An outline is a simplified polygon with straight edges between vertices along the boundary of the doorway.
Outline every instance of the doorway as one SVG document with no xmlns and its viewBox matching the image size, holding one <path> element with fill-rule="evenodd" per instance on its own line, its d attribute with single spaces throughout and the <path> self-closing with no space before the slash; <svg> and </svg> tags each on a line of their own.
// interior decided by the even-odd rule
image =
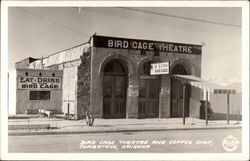
<svg viewBox="0 0 250 161">
<path fill-rule="evenodd" d="M 106 118 L 125 118 L 126 116 L 126 98 L 127 80 L 127 73 L 123 65 L 119 60 L 115 59 L 114 60 L 110 60 L 105 66 L 104 70 L 103 83 L 103 117 Z"/>
<path fill-rule="evenodd" d="M 138 113 L 138 117 L 141 118 L 154 118 L 159 116 L 159 97 L 160 81 L 159 76 L 150 76 L 150 74 L 151 62 L 148 62 L 144 64 L 142 69 L 140 73 L 141 73 L 139 80 L 139 88 Z"/>
<path fill-rule="evenodd" d="M 171 80 L 171 117 L 182 117 L 183 115 L 183 85 L 181 81 L 180 80 L 172 79 Z M 185 116 L 188 117 L 189 115 L 189 105 L 190 89 L 190 85 L 186 85 L 185 96 Z M 178 64 L 177 66 L 176 64 L 172 70 L 171 74 L 174 75 L 176 74 L 181 75 L 186 75 L 188 74 L 186 69 L 181 65 Z"/>
</svg>

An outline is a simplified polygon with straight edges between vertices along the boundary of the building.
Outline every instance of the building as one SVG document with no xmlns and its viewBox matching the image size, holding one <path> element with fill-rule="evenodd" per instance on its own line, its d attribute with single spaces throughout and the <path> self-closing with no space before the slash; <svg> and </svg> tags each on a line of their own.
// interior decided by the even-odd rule
<svg viewBox="0 0 250 161">
<path fill-rule="evenodd" d="M 200 105 L 200 100 L 202 93 L 199 88 L 188 86 L 185 91 L 185 97 L 183 94 L 183 84 L 177 79 L 172 79 L 171 75 L 192 75 L 197 77 L 201 77 L 201 66 L 202 46 L 200 45 L 134 39 L 100 36 L 95 35 L 91 37 L 90 42 L 53 54 L 41 59 L 29 58 L 16 63 L 17 75 L 17 113 L 24 113 L 25 109 L 29 108 L 38 109 L 54 109 L 58 113 L 69 113 L 75 116 L 75 119 L 79 119 L 84 118 L 87 111 L 97 118 L 159 118 L 182 117 L 183 113 L 183 104 L 185 104 L 185 115 L 190 116 L 190 103 L 198 114 Z M 34 84 L 40 86 L 45 83 L 46 89 L 35 88 Z M 21 80 L 27 80 L 27 83 L 21 83 Z M 160 71 L 164 68 L 165 74 Z M 32 95 L 41 95 L 45 95 L 40 97 Z M 49 92 L 51 97 L 46 96 Z M 45 82 L 38 82 L 43 79 Z M 33 100 L 32 97 L 40 100 Z M 29 82 L 32 78 L 34 82 Z"/>
<path fill-rule="evenodd" d="M 17 82 L 16 109 L 16 113 L 18 114 L 25 113 L 23 112 L 30 114 L 39 112 L 38 111 L 38 109 L 43 109 L 52 110 L 56 113 L 62 113 L 62 81 L 63 71 L 61 70 L 54 70 L 32 69 L 17 69 L 16 73 L 17 75 Z"/>
</svg>

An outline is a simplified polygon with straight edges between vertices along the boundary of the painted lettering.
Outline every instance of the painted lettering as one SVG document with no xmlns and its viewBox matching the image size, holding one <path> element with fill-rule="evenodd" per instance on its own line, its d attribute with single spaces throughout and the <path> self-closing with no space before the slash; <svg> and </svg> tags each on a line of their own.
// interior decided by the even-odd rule
<svg viewBox="0 0 250 161">
<path fill-rule="evenodd" d="M 148 45 L 146 44 L 148 43 L 143 43 L 143 49 L 146 50 L 147 50 Z"/>
<path fill-rule="evenodd" d="M 174 46 L 173 44 L 169 44 L 169 51 L 171 52 L 175 51 L 173 50 Z"/>
<path fill-rule="evenodd" d="M 180 52 L 182 52 L 182 50 L 183 46 L 179 45 L 178 47 Z"/>
<path fill-rule="evenodd" d="M 183 50 L 184 53 L 187 52 L 187 46 L 185 46 L 184 45 Z"/>
<path fill-rule="evenodd" d="M 168 45 L 166 44 L 161 44 L 160 46 L 160 50 L 163 51 L 168 51 Z"/>
<path fill-rule="evenodd" d="M 109 38 L 108 43 L 108 47 L 113 47 L 113 40 L 110 40 Z"/>
<path fill-rule="evenodd" d="M 174 50 L 174 52 L 178 52 L 178 47 L 179 46 L 175 45 Z"/>
<path fill-rule="evenodd" d="M 31 77 L 19 76 L 18 85 L 18 89 L 38 89 L 42 88 L 55 89 L 61 89 L 61 79 L 57 77 Z"/>
<path fill-rule="evenodd" d="M 135 50 L 137 48 L 137 44 L 138 43 L 134 42 L 133 41 L 132 46 Z"/>
<path fill-rule="evenodd" d="M 20 77 L 20 82 L 23 83 L 25 82 L 25 77 Z"/>
<path fill-rule="evenodd" d="M 118 48 L 122 48 L 122 41 L 121 40 L 117 40 L 116 43 L 116 47 Z"/>
<path fill-rule="evenodd" d="M 153 43 L 149 43 L 148 45 L 148 49 L 151 50 L 153 50 L 153 46 L 154 44 Z"/>
<path fill-rule="evenodd" d="M 157 50 L 154 55 L 157 56 L 159 56 L 159 52 L 165 52 L 180 53 L 197 54 L 201 54 L 201 49 L 202 49 L 200 45 L 185 44 L 170 42 L 160 42 L 147 40 L 133 39 L 115 38 L 111 37 L 107 37 L 95 36 L 95 40 L 93 45 L 96 47 L 118 48 L 122 49 L 126 49 L 143 50 L 152 51 Z M 195 50 L 192 49 L 195 48 Z M 105 42 L 107 43 L 102 43 Z"/>
<path fill-rule="evenodd" d="M 138 49 L 142 49 L 142 43 L 140 41 L 138 44 Z"/>
<path fill-rule="evenodd" d="M 129 45 L 128 41 L 124 41 L 123 43 L 123 47 L 126 48 L 130 47 L 129 46 Z"/>
</svg>

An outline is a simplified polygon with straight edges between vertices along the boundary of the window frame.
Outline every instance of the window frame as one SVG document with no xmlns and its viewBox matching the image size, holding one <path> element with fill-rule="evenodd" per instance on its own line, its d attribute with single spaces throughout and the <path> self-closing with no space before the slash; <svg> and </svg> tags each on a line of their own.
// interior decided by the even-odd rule
<svg viewBox="0 0 250 161">
<path fill-rule="evenodd" d="M 51 91 L 46 91 L 48 90 L 44 91 L 40 91 L 30 90 L 29 93 L 29 101 L 50 101 L 51 99 Z M 44 96 L 40 96 L 42 95 L 40 94 L 44 92 L 49 92 L 45 95 L 47 95 L 48 93 L 49 97 L 44 99 Z M 31 99 L 31 93 L 34 92 L 38 95 L 34 97 L 36 99 Z"/>
</svg>

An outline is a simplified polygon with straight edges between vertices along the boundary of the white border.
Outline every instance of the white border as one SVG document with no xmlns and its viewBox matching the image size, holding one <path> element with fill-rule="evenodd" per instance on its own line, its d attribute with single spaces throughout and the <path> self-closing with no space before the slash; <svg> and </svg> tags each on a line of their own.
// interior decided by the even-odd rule
<svg viewBox="0 0 250 161">
<path fill-rule="evenodd" d="M 1 159 L 29 160 L 33 159 L 46 160 L 44 159 L 55 160 L 97 160 L 170 160 L 177 160 L 181 159 L 190 160 L 198 159 L 205 160 L 249 160 L 249 45 L 249 1 L 79 1 L 7 1 L 3 1 L 1 7 L 1 73 Z M 121 6 L 160 7 L 230 7 L 242 7 L 242 84 L 243 93 L 242 102 L 242 110 L 243 115 L 242 126 L 242 153 L 175 153 L 144 153 L 140 154 L 136 153 L 87 153 L 81 154 L 77 153 L 56 153 L 52 154 L 48 153 L 38 153 L 40 154 L 28 153 L 23 154 L 17 153 L 7 153 L 7 123 L 7 88 L 8 56 L 8 7 L 20 7 L 25 6 L 34 7 L 38 6 L 43 7 L 60 7 L 73 6 L 77 7 L 82 6 L 108 7 L 117 6 Z"/>
</svg>

